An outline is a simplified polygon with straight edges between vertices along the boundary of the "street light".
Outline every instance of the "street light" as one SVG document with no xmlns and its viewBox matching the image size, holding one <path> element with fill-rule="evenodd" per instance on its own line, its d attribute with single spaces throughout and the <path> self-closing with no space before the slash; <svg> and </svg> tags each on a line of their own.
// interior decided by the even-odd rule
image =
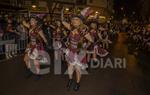
<svg viewBox="0 0 150 95">
<path fill-rule="evenodd" d="M 32 8 L 36 8 L 37 6 L 36 5 L 32 5 Z"/>
<path fill-rule="evenodd" d="M 67 11 L 69 11 L 69 8 L 64 9 Z"/>
<path fill-rule="evenodd" d="M 96 11 L 95 14 L 98 14 L 100 12 Z"/>
</svg>

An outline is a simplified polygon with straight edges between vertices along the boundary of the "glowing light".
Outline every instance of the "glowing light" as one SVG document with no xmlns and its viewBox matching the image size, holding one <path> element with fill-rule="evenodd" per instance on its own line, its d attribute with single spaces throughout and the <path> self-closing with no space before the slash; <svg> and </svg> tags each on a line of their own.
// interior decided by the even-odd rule
<svg viewBox="0 0 150 95">
<path fill-rule="evenodd" d="M 91 15 L 90 14 L 89 18 L 93 18 L 95 16 Z"/>
<path fill-rule="evenodd" d="M 124 10 L 123 6 L 122 8 L 121 6 L 121 10 Z"/>
<path fill-rule="evenodd" d="M 32 5 L 32 8 L 36 8 L 37 6 L 36 5 Z"/>
<path fill-rule="evenodd" d="M 99 16 L 100 19 L 106 19 L 106 17 L 104 16 Z"/>
<path fill-rule="evenodd" d="M 69 8 L 64 9 L 67 11 L 69 11 Z"/>
<path fill-rule="evenodd" d="M 98 14 L 100 12 L 97 11 L 94 13 Z"/>
</svg>

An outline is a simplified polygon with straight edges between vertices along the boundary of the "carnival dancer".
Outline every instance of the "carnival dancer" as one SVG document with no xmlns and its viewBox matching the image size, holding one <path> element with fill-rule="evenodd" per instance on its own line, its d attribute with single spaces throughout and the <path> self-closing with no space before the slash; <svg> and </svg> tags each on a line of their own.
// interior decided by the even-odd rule
<svg viewBox="0 0 150 95">
<path fill-rule="evenodd" d="M 64 58 L 64 54 L 62 50 L 62 45 L 63 47 L 62 42 L 63 44 L 63 39 L 65 36 L 63 34 L 63 30 L 64 32 L 63 27 L 61 21 L 62 20 L 57 20 L 56 18 L 55 23 L 55 25 L 53 27 L 53 31 L 54 29 L 53 34 L 53 42 L 54 56 L 54 64 L 55 62 L 54 69 L 54 73 L 57 74 L 61 74 L 61 64 L 62 66 L 61 62 L 62 62 Z"/>
<path fill-rule="evenodd" d="M 71 24 L 70 24 L 65 21 L 64 22 L 63 15 L 62 16 L 62 22 L 65 27 L 70 31 L 69 38 L 69 42 L 65 51 L 66 55 L 66 60 L 68 63 L 68 68 L 69 80 L 67 86 L 68 89 L 70 89 L 73 84 L 74 80 L 73 82 L 73 75 L 75 69 L 76 74 L 76 78 L 75 85 L 73 87 L 74 91 L 78 91 L 80 87 L 81 75 L 81 70 L 83 65 L 84 67 L 84 64 L 87 64 L 86 55 L 86 48 L 85 48 L 86 46 L 83 39 L 84 39 L 87 32 L 87 26 L 83 24 L 83 21 L 82 20 L 84 15 L 82 13 L 87 13 L 88 10 L 88 13 L 90 8 L 87 8 L 80 13 L 83 15 L 81 16 L 76 15 L 72 16 L 71 20 Z"/>
<path fill-rule="evenodd" d="M 30 43 L 28 48 L 27 48 L 25 52 L 29 55 L 27 56 L 35 62 L 32 63 L 34 63 L 36 71 L 36 74 L 39 74 L 40 71 L 39 58 L 38 45 L 37 47 L 36 40 L 35 39 L 31 39 L 31 43 Z M 28 68 L 31 68 L 31 64 L 28 64 Z"/>
<path fill-rule="evenodd" d="M 103 34 L 102 31 L 104 31 L 105 29 L 101 27 L 100 29 L 98 30 L 97 35 L 98 35 L 98 40 L 95 41 L 94 44 L 96 45 L 94 46 L 94 52 L 96 53 L 96 55 L 98 55 L 99 57 L 104 57 L 107 56 L 110 53 L 107 51 L 107 49 L 102 46 L 104 45 L 104 41 L 106 40 L 107 41 L 109 42 L 109 40 L 107 39 L 108 37 L 106 39 L 105 38 L 103 38 Z M 94 61 L 98 61 L 96 57 Z M 108 36 L 108 35 L 107 35 Z"/>
<path fill-rule="evenodd" d="M 109 44 L 113 43 L 109 40 L 108 29 L 102 27 L 101 26 L 99 30 L 100 30 L 99 36 L 101 40 L 102 44 L 102 47 L 106 49 L 110 48 L 109 47 Z"/>
<path fill-rule="evenodd" d="M 57 24 L 54 26 L 53 37 L 53 46 L 55 50 L 58 49 L 62 48 L 61 47 L 61 45 L 62 33 L 63 33 L 62 28 L 61 21 L 57 20 L 59 21 L 54 22 Z"/>
<path fill-rule="evenodd" d="M 89 62 L 91 58 L 90 59 L 92 53 L 92 59 L 96 61 L 97 60 L 96 56 L 96 52 L 94 48 L 98 43 L 94 43 L 99 40 L 98 33 L 98 21 L 97 23 L 96 19 L 91 19 L 93 20 L 89 21 L 90 26 L 89 31 L 89 33 L 92 38 L 91 37 L 91 42 L 89 44 L 88 49 L 87 47 L 88 53 L 87 57 L 88 55 L 88 62 Z M 89 37 L 88 36 L 88 38 L 89 38 Z"/>
<path fill-rule="evenodd" d="M 39 65 L 37 60 L 35 59 L 38 57 L 38 53 L 36 53 L 34 52 L 39 52 L 40 50 L 44 50 L 43 44 L 45 44 L 43 43 L 47 44 L 47 41 L 44 35 L 42 29 L 41 31 L 41 27 L 42 26 L 38 25 L 38 18 L 34 16 L 32 18 L 31 16 L 30 23 L 31 24 L 29 24 L 25 22 L 23 22 L 24 26 L 26 26 L 29 30 L 30 41 L 28 45 L 26 50 L 27 50 L 25 53 L 24 61 L 26 65 L 27 69 L 27 77 L 29 77 L 33 74 L 30 72 L 31 67 L 30 69 L 30 59 L 33 59 L 35 64 L 37 65 L 35 65 L 37 68 L 36 67 L 37 73 L 38 74 L 39 71 Z M 34 58 L 30 58 L 33 57 L 33 56 L 28 55 L 31 54 L 32 54 L 33 52 L 34 54 Z M 36 78 L 39 78 L 39 75 L 36 76 L 38 77 Z"/>
<path fill-rule="evenodd" d="M 52 20 L 51 22 L 51 18 L 50 15 L 47 15 L 43 17 L 43 22 L 42 29 L 46 39 L 47 39 L 49 47 L 46 47 L 46 50 L 49 51 L 52 49 L 52 41 L 54 28 L 53 27 L 51 24 Z"/>
</svg>

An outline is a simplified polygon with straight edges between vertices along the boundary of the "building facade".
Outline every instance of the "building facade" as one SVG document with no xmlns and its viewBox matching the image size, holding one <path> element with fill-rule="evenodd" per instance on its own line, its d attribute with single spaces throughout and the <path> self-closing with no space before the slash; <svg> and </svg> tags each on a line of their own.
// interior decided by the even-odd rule
<svg viewBox="0 0 150 95">
<path fill-rule="evenodd" d="M 100 14 L 100 15 L 104 16 L 109 17 L 111 16 L 114 10 L 113 7 L 113 0 L 53 0 L 54 4 L 53 5 L 56 3 L 58 3 L 57 7 L 56 5 L 56 11 L 58 7 L 59 10 L 59 8 L 62 9 L 62 6 L 70 9 L 70 11 L 73 11 L 73 9 L 78 8 L 80 10 L 86 7 L 91 7 L 95 12 L 99 12 Z"/>
<path fill-rule="evenodd" d="M 26 10 L 32 12 L 43 13 L 60 14 L 62 8 L 63 6 L 66 10 L 66 13 L 71 13 L 75 11 L 79 11 L 86 7 L 91 7 L 94 11 L 99 13 L 101 16 L 110 17 L 112 15 L 113 11 L 113 0 L 0 0 L 3 1 L 5 3 L 6 3 L 12 6 L 22 7 Z"/>
</svg>

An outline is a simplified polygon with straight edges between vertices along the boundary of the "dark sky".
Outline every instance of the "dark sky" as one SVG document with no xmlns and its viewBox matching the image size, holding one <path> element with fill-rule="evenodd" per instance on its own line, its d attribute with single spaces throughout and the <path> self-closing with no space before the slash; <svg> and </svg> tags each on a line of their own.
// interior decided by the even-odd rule
<svg viewBox="0 0 150 95">
<path fill-rule="evenodd" d="M 123 6 L 128 9 L 135 9 L 139 1 L 140 0 L 114 0 L 115 7 L 118 7 Z"/>
<path fill-rule="evenodd" d="M 133 14 L 134 11 L 136 15 L 137 14 L 138 16 L 140 6 L 139 3 L 140 0 L 114 0 L 114 7 L 116 15 L 121 16 L 119 15 L 124 15 L 124 14 L 129 17 L 130 16 Z M 123 9 L 125 10 L 121 10 L 121 7 L 125 8 Z"/>
</svg>

